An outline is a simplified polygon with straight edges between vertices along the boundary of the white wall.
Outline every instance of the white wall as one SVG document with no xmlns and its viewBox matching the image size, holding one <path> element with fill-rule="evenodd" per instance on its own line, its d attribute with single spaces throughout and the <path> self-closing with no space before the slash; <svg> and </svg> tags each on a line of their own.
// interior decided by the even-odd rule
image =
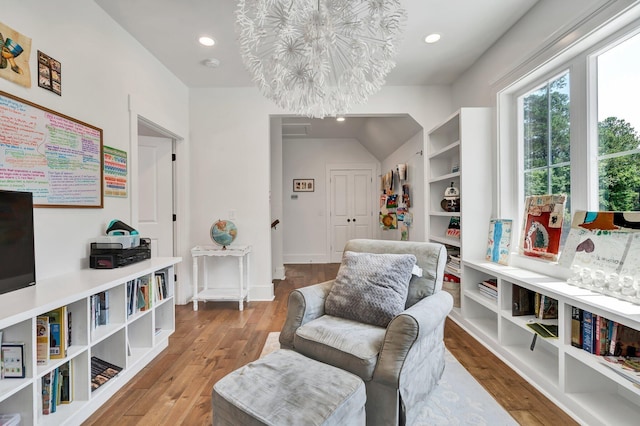
<svg viewBox="0 0 640 426">
<path fill-rule="evenodd" d="M 327 243 L 327 204 L 326 164 L 373 164 L 375 169 L 379 169 L 379 161 L 356 139 L 284 139 L 283 144 L 283 195 L 284 263 L 329 263 Z M 292 181 L 296 178 L 315 178 L 315 192 L 292 192 Z M 292 194 L 298 199 L 291 199 Z"/>
<path fill-rule="evenodd" d="M 129 155 L 129 174 L 136 171 L 131 155 L 129 113 L 129 98 L 146 117 L 179 135 L 188 136 L 188 89 L 143 48 L 92 1 L 82 0 L 61 0 L 54 2 L 36 0 L 2 1 L 1 22 L 32 39 L 30 63 L 32 85 L 29 89 L 0 78 L 0 90 L 103 129 L 104 145 L 127 151 Z M 50 208 L 36 208 L 34 218 L 35 226 L 37 279 L 58 275 L 88 267 L 89 244 L 92 239 L 103 234 L 109 221 L 116 218 L 129 224 L 133 223 L 131 204 L 134 189 L 129 187 L 129 197 L 125 199 L 104 197 L 104 209 Z M 62 66 L 62 96 L 58 96 L 37 86 L 36 71 L 37 49 L 61 62 Z"/>
<path fill-rule="evenodd" d="M 528 63 L 534 63 L 543 48 L 564 35 L 565 31 L 582 21 L 585 17 L 604 5 L 616 2 L 612 0 L 539 0 L 526 15 L 522 18 L 468 69 L 452 86 L 453 102 L 454 108 L 478 106 L 495 106 L 495 90 L 503 88 L 494 86 L 516 69 L 524 66 Z M 616 3 L 629 3 L 629 1 L 619 1 Z M 569 33 L 568 42 L 572 38 Z"/>
<path fill-rule="evenodd" d="M 425 220 L 424 214 L 426 191 L 424 168 L 425 164 L 424 157 L 424 131 L 420 131 L 406 142 L 382 162 L 381 174 L 391 170 L 396 171 L 397 164 L 405 162 L 408 166 L 407 181 L 400 183 L 395 173 L 394 175 L 394 189 L 396 194 L 398 194 L 398 200 L 402 199 L 402 183 L 409 184 L 410 188 L 411 206 L 409 210 L 414 216 L 413 224 L 409 228 L 409 241 L 426 241 Z M 398 222 L 398 229 L 392 230 L 380 230 L 381 239 L 390 240 L 400 240 L 401 236 L 400 231 L 401 222 Z"/>
<path fill-rule="evenodd" d="M 257 89 L 253 88 L 215 88 L 190 90 L 189 110 L 191 121 L 191 167 L 189 171 L 192 185 L 190 245 L 210 243 L 208 233 L 212 222 L 216 219 L 227 216 L 229 208 L 236 210 L 239 229 L 236 244 L 253 244 L 253 250 L 251 271 L 252 288 L 250 297 L 254 299 L 269 299 L 273 297 L 273 287 L 271 283 L 271 248 L 269 192 L 270 172 L 270 140 L 269 115 L 288 114 L 261 96 Z M 448 116 L 451 111 L 451 97 L 450 88 L 446 86 L 430 86 L 426 87 L 385 87 L 365 105 L 354 108 L 350 113 L 368 115 L 409 114 L 425 129 L 431 128 Z M 218 267 L 213 278 L 224 284 L 234 277 L 234 264 Z"/>
</svg>

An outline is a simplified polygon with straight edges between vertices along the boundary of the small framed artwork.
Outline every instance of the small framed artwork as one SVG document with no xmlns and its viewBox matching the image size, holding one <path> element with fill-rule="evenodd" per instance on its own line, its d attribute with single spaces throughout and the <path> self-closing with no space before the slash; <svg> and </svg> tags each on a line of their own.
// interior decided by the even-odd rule
<svg viewBox="0 0 640 426">
<path fill-rule="evenodd" d="M 294 179 L 293 182 L 293 191 L 296 192 L 314 192 L 315 188 L 314 181 L 314 179 Z"/>
</svg>

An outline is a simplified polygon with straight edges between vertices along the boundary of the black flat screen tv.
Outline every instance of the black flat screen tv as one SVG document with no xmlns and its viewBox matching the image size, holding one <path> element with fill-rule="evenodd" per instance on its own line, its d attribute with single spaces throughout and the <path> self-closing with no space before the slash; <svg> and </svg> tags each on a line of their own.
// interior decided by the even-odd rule
<svg viewBox="0 0 640 426">
<path fill-rule="evenodd" d="M 0 190 L 0 294 L 6 293 L 30 286 L 35 285 L 35 259 L 33 213 L 33 198 L 31 192 L 21 192 Z"/>
</svg>

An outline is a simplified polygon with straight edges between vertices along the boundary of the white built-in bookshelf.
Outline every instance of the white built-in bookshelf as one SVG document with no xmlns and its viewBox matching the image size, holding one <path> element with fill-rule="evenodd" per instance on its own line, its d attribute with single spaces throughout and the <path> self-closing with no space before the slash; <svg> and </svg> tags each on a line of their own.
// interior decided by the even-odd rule
<svg viewBox="0 0 640 426">
<path fill-rule="evenodd" d="M 488 231 L 488 225 L 492 208 L 492 170 L 489 166 L 491 162 L 491 108 L 461 108 L 442 123 L 428 132 L 427 166 L 428 186 L 428 230 L 429 240 L 475 252 L 481 246 L 482 250 L 486 249 L 486 239 Z M 460 212 L 447 212 L 440 206 L 445 190 L 452 184 L 460 190 Z M 447 236 L 446 232 L 452 217 L 458 217 L 460 221 L 460 238 L 452 238 Z"/>
<path fill-rule="evenodd" d="M 75 425 L 83 422 L 167 346 L 169 337 L 175 329 L 174 267 L 182 258 L 154 258 L 116 269 L 87 269 L 56 277 L 39 280 L 35 286 L 0 295 L 0 328 L 3 332 L 3 342 L 24 342 L 26 378 L 6 378 L 0 381 L 0 414 L 19 413 L 23 425 Z M 64 358 L 51 359 L 44 365 L 37 365 L 36 348 L 36 317 L 63 306 L 71 313 L 71 343 Z M 43 415 L 42 378 L 64 364 L 69 364 L 72 370 L 71 379 L 73 403 L 58 405 L 55 413 Z M 91 389 L 91 357 L 96 357 L 123 369 L 120 373 L 93 391 Z M 109 309 L 107 323 L 98 325 L 92 322 L 92 297 L 103 292 L 108 293 Z M 146 282 L 151 287 L 144 290 L 149 298 L 148 306 L 138 309 L 130 309 L 131 288 Z M 156 276 L 164 277 L 166 290 L 158 291 L 161 287 Z"/>
<path fill-rule="evenodd" d="M 572 306 L 640 331 L 640 306 L 602 294 L 567 284 L 566 280 L 542 274 L 518 266 L 504 266 L 488 261 L 463 259 L 461 306 L 451 312 L 450 317 L 538 389 L 582 424 L 595 425 L 628 425 L 637 424 L 640 413 L 640 388 L 631 381 L 610 368 L 601 356 L 597 356 L 571 344 L 572 324 Z M 533 316 L 513 316 L 512 309 L 514 286 L 518 286 L 558 300 L 558 339 L 537 337 L 533 350 L 531 346 L 534 333 L 526 324 L 539 321 Z M 481 294 L 477 284 L 488 278 L 497 278 L 498 298 L 493 300 Z"/>
</svg>

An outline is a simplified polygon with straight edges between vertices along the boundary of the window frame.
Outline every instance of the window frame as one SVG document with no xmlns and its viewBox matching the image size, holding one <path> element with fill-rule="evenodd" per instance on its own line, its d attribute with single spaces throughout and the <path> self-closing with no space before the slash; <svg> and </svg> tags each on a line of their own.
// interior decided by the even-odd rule
<svg viewBox="0 0 640 426">
<path fill-rule="evenodd" d="M 518 247 L 522 224 L 524 200 L 524 144 L 522 138 L 523 111 L 519 104 L 519 98 L 565 72 L 570 72 L 570 152 L 571 174 L 571 218 L 576 210 L 599 210 L 598 160 L 597 56 L 640 33 L 640 7 L 636 7 L 628 14 L 612 18 L 571 46 L 538 64 L 522 70 L 508 82 L 502 81 L 501 89 L 496 90 L 497 145 L 496 152 L 496 196 L 494 210 L 498 217 L 513 218 L 515 229 L 513 247 Z M 557 44 L 548 50 L 558 49 Z"/>
</svg>

